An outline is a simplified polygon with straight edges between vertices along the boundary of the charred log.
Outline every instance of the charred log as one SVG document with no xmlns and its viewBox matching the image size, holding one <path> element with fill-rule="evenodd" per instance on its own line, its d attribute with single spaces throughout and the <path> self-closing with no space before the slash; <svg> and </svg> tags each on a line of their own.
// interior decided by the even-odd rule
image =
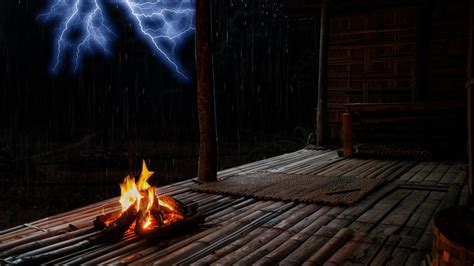
<svg viewBox="0 0 474 266">
<path fill-rule="evenodd" d="M 179 221 L 175 222 L 163 227 L 157 227 L 151 230 L 146 231 L 142 230 L 138 230 L 137 235 L 142 238 L 151 240 L 152 239 L 157 239 L 175 237 L 182 234 L 189 232 L 196 229 L 199 225 L 203 223 L 205 219 L 205 215 L 200 213 L 196 213 L 193 215 L 185 218 Z"/>
<path fill-rule="evenodd" d="M 96 218 L 93 223 L 95 229 L 100 230 L 102 230 L 108 227 L 110 224 L 111 223 L 120 217 L 121 211 L 115 211 L 117 212 L 113 212 L 98 216 Z"/>
<path fill-rule="evenodd" d="M 138 215 L 138 211 L 135 202 L 117 219 L 111 224 L 104 229 L 97 237 L 91 238 L 91 241 L 98 243 L 107 242 L 115 242 L 120 240 L 123 236 L 129 229 L 136 220 Z"/>
<path fill-rule="evenodd" d="M 135 230 L 134 228 L 135 234 L 139 235 L 138 234 L 138 232 L 144 227 L 148 217 L 149 213 L 147 209 L 148 203 L 148 197 L 146 197 L 141 200 L 139 211 L 137 216 L 136 219 Z M 156 201 L 156 197 L 154 200 L 154 204 Z"/>
</svg>

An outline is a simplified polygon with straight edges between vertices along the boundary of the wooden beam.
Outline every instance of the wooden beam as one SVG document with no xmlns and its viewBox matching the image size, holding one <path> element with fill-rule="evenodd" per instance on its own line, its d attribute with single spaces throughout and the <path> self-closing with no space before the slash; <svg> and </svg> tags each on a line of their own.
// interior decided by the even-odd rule
<svg viewBox="0 0 474 266">
<path fill-rule="evenodd" d="M 417 0 L 417 5 L 416 30 L 416 51 L 415 74 L 415 84 L 412 99 L 414 101 L 422 101 L 429 98 L 429 69 L 431 57 L 431 45 L 430 47 L 432 32 L 432 24 L 433 0 Z"/>
<path fill-rule="evenodd" d="M 320 38 L 319 65 L 318 87 L 317 114 L 316 145 L 321 146 L 327 144 L 328 136 L 327 100 L 328 88 L 327 89 L 328 74 L 327 70 L 328 64 L 328 49 L 329 43 L 330 21 L 329 10 L 330 0 L 323 0 L 321 11 Z"/>
<path fill-rule="evenodd" d="M 467 94 L 468 102 L 467 114 L 468 124 L 467 123 L 468 129 L 468 147 L 469 169 L 469 187 L 471 196 L 474 196 L 474 165 L 473 167 L 474 161 L 474 141 L 473 137 L 474 131 L 473 126 L 474 128 L 474 107 L 473 109 L 474 101 L 474 84 L 471 83 L 467 90 L 468 90 Z"/>
<path fill-rule="evenodd" d="M 404 103 L 355 103 L 343 104 L 347 112 L 351 113 L 358 112 L 396 112 L 407 111 L 405 112 L 414 111 L 464 111 L 466 108 L 466 104 L 463 102 L 432 102 L 408 103 L 402 102 Z"/>
<path fill-rule="evenodd" d="M 382 1 L 378 0 L 373 0 L 369 1 L 334 1 L 331 5 L 331 13 L 334 15 L 349 15 L 356 12 L 368 12 L 384 10 L 389 10 L 395 8 L 401 7 L 408 8 L 414 7 L 417 5 L 416 1 L 410 0 L 392 0 L 388 1 L 386 0 Z M 293 5 L 287 9 L 288 15 L 290 17 L 316 17 L 320 15 L 322 6 L 322 2 L 325 0 L 321 0 L 313 4 L 307 4 Z"/>
<path fill-rule="evenodd" d="M 344 113 L 342 118 L 343 124 L 343 155 L 344 157 L 348 157 L 353 155 L 353 143 L 352 138 L 353 134 L 352 125 L 352 117 L 350 113 Z"/>
<path fill-rule="evenodd" d="M 214 102 L 213 71 L 211 49 L 211 11 L 210 0 L 201 0 L 196 2 L 196 58 L 197 80 L 197 104 L 199 120 L 200 146 L 199 153 L 198 180 L 205 182 L 217 181 L 217 146 L 215 122 Z"/>
<path fill-rule="evenodd" d="M 468 143 L 467 147 L 469 164 L 469 188 L 471 195 L 471 197 L 474 196 L 474 168 L 473 164 L 474 158 L 474 118 L 474 112 L 473 108 L 474 102 L 474 0 L 471 0 L 470 15 L 469 43 L 468 49 L 468 62 L 467 81 L 467 119 L 468 139 Z"/>
</svg>

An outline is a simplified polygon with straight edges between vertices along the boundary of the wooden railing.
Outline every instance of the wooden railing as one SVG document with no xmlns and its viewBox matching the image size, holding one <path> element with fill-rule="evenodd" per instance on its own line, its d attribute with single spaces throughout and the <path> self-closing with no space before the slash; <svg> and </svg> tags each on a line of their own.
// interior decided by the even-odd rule
<svg viewBox="0 0 474 266">
<path fill-rule="evenodd" d="M 387 112 L 394 113 L 409 112 L 456 111 L 460 111 L 465 110 L 467 104 L 456 102 L 421 102 L 417 103 L 352 103 L 343 105 L 346 110 L 342 117 L 343 127 L 343 155 L 346 157 L 352 155 L 354 151 L 353 146 L 353 115 L 357 113 L 380 113 Z M 404 120 L 416 119 L 420 119 L 420 116 L 406 116 Z M 391 120 L 383 120 L 379 119 L 378 123 L 387 122 Z M 392 120 L 393 121 L 400 121 L 398 120 Z"/>
</svg>

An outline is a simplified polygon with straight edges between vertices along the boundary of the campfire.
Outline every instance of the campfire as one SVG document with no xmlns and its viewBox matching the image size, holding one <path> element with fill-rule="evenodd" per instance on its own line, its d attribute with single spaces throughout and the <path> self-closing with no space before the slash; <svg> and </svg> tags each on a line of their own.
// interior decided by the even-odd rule
<svg viewBox="0 0 474 266">
<path fill-rule="evenodd" d="M 132 176 L 127 176 L 120 185 L 121 193 L 119 200 L 121 207 L 120 211 L 113 212 L 98 216 L 94 222 L 94 226 L 98 229 L 103 231 L 100 237 L 104 240 L 119 240 L 127 231 L 133 231 L 137 235 L 144 238 L 166 236 L 180 228 L 198 224 L 203 221 L 203 217 L 197 213 L 198 205 L 195 203 L 187 205 L 172 197 L 165 195 L 159 195 L 156 188 L 148 183 L 149 179 L 153 176 L 154 172 L 149 170 L 144 160 L 142 166 L 142 170 L 138 181 Z"/>
<path fill-rule="evenodd" d="M 95 219 L 94 227 L 87 232 L 98 231 L 97 233 L 67 248 L 60 248 L 56 250 L 39 254 L 32 254 L 25 256 L 12 256 L 10 262 L 14 264 L 40 264 L 68 254 L 77 251 L 100 244 L 120 241 L 127 234 L 135 234 L 139 237 L 151 240 L 159 240 L 165 237 L 174 237 L 194 229 L 200 224 L 204 222 L 205 216 L 197 211 L 198 207 L 197 203 L 186 204 L 172 197 L 164 195 L 160 195 L 155 187 L 151 186 L 148 181 L 155 172 L 149 171 L 144 161 L 143 162 L 142 171 L 137 182 L 133 176 L 127 176 L 120 185 L 121 191 L 121 195 L 119 199 L 121 206 L 120 210 L 102 214 Z"/>
</svg>

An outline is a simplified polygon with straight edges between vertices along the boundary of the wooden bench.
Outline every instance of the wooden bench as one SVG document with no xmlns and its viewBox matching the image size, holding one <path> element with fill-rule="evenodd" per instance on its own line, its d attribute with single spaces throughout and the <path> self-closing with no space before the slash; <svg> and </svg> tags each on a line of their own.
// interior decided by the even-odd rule
<svg viewBox="0 0 474 266">
<path fill-rule="evenodd" d="M 351 156 L 354 152 L 353 145 L 353 118 L 354 114 L 363 113 L 381 113 L 388 112 L 393 113 L 410 112 L 457 111 L 465 110 L 467 104 L 456 102 L 421 102 L 417 103 L 355 103 L 343 104 L 345 111 L 342 116 L 343 130 L 343 157 Z M 416 116 L 409 116 L 396 120 L 399 121 L 403 120 L 405 121 L 410 120 L 412 121 L 422 119 L 424 117 Z M 378 119 L 376 123 L 384 123 L 389 121 L 393 121 L 393 119 L 388 120 Z"/>
</svg>

